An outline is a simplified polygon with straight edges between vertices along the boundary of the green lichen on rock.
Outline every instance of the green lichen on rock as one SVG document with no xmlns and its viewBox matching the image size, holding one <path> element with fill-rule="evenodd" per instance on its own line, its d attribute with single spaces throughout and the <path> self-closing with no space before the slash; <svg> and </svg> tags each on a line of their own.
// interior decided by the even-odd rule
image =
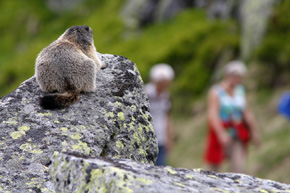
<svg viewBox="0 0 290 193">
<path fill-rule="evenodd" d="M 81 94 L 79 102 L 72 105 L 67 108 L 53 111 L 41 109 L 39 105 L 39 98 L 45 94 L 40 89 L 34 77 L 22 83 L 17 89 L 0 100 L 0 152 L 0 192 L 55 192 L 54 188 L 47 171 L 47 167 L 50 163 L 50 158 L 55 151 L 62 152 L 76 152 L 88 156 L 102 156 L 108 158 L 123 158 L 153 164 L 157 155 L 157 142 L 152 127 L 151 120 L 151 116 L 144 116 L 149 114 L 149 105 L 148 100 L 143 88 L 143 83 L 140 79 L 140 75 L 134 63 L 124 57 L 106 54 L 101 56 L 103 62 L 107 63 L 107 68 L 98 72 L 97 76 L 95 92 Z"/>
<path fill-rule="evenodd" d="M 144 177 L 138 176 L 128 175 L 128 172 L 119 167 L 106 167 L 102 168 L 94 164 L 95 159 L 89 160 L 84 162 L 81 157 L 67 156 L 62 155 L 64 154 L 55 153 L 53 160 L 53 164 L 50 169 L 51 176 L 55 176 L 55 178 L 52 178 L 56 188 L 56 191 L 61 192 L 102 192 L 134 193 L 136 188 L 141 189 L 145 185 L 149 185 L 153 183 L 151 180 Z M 64 186 L 58 182 L 63 180 L 70 181 L 70 184 L 64 182 Z M 106 165 L 106 160 L 99 160 Z M 65 175 L 59 175 L 60 173 Z"/>
<path fill-rule="evenodd" d="M 124 159 L 116 159 L 114 160 L 102 158 L 88 158 L 75 154 L 70 154 L 56 153 L 53 157 L 50 169 L 50 173 L 57 192 L 78 192 L 97 193 L 101 192 L 124 193 L 186 193 L 237 193 L 242 193 L 247 192 L 251 193 L 272 192 L 278 192 L 285 193 L 290 191 L 290 185 L 283 184 L 268 180 L 261 179 L 246 175 L 230 173 L 217 173 L 200 169 L 191 170 L 187 169 L 167 167 L 159 167 L 144 163 L 136 162 Z"/>
<path fill-rule="evenodd" d="M 117 112 L 118 120 L 124 121 L 125 119 L 124 113 L 123 112 L 119 112 L 118 114 Z"/>
<path fill-rule="evenodd" d="M 13 139 L 17 139 L 21 137 L 21 136 L 26 134 L 25 130 L 26 131 L 27 131 L 31 128 L 28 126 L 22 126 L 18 128 L 18 131 L 11 132 L 10 135 Z"/>
<path fill-rule="evenodd" d="M 31 153 L 38 154 L 42 154 L 43 152 L 42 150 L 37 148 L 35 144 L 27 143 L 25 143 L 21 145 L 20 146 L 19 148 L 24 151 Z"/>
</svg>

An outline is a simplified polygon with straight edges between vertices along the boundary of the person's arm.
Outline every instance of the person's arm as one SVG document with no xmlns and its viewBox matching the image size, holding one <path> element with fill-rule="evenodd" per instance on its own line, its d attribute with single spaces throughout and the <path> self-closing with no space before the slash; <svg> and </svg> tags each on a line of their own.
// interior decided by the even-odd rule
<svg viewBox="0 0 290 193">
<path fill-rule="evenodd" d="M 245 110 L 244 114 L 244 118 L 247 125 L 248 124 L 251 134 L 251 136 L 253 143 L 257 146 L 259 146 L 261 142 L 261 140 L 257 125 L 256 120 L 255 120 L 253 115 L 249 108 L 247 107 Z"/>
<path fill-rule="evenodd" d="M 225 130 L 222 125 L 221 120 L 219 116 L 219 102 L 218 97 L 216 93 L 212 88 L 209 93 L 208 100 L 208 120 L 209 122 L 212 126 L 214 130 L 217 135 L 218 139 L 222 146 L 224 146 L 224 147 L 230 144 L 231 142 L 231 138 Z"/>
</svg>

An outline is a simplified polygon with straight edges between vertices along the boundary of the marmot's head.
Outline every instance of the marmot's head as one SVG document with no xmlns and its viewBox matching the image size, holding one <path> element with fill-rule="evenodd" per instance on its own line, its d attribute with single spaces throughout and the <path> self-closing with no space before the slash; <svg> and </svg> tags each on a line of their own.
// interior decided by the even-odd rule
<svg viewBox="0 0 290 193">
<path fill-rule="evenodd" d="M 68 40 L 69 41 L 74 43 L 78 43 L 81 47 L 85 47 L 90 45 L 94 45 L 93 41 L 93 37 L 92 30 L 89 26 L 83 25 L 79 26 L 74 26 L 67 29 L 59 38 L 60 39 Z"/>
</svg>

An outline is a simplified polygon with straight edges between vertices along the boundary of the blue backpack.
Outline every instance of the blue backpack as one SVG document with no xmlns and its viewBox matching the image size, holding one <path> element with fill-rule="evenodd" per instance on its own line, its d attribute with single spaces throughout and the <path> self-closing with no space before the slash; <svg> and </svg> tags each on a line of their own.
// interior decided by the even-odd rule
<svg viewBox="0 0 290 193">
<path fill-rule="evenodd" d="M 279 98 L 278 108 L 278 112 L 283 115 L 290 120 L 290 91 L 283 93 L 280 99 Z"/>
</svg>

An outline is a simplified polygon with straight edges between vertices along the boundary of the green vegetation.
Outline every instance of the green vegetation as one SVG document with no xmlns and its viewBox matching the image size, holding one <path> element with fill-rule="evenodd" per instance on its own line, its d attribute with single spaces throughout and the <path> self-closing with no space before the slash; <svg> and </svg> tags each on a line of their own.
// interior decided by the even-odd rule
<svg viewBox="0 0 290 193">
<path fill-rule="evenodd" d="M 289 14 L 290 2 L 284 0 L 275 9 L 269 22 L 269 28 L 264 40 L 255 54 L 255 58 L 258 62 L 259 70 L 260 75 L 264 74 L 268 74 L 268 76 L 262 76 L 259 80 L 259 85 L 263 87 L 267 87 L 268 86 L 273 87 L 282 86 L 290 82 L 290 73 L 289 69 L 290 59 L 290 46 L 289 44 L 290 36 L 289 32 L 290 28 L 290 21 Z"/>
<path fill-rule="evenodd" d="M 176 72 L 177 76 L 173 90 L 178 108 L 176 110 L 185 112 L 188 111 L 188 104 L 184 105 L 177 101 L 183 101 L 185 96 L 190 103 L 196 97 L 203 92 L 215 67 L 216 61 L 224 50 L 229 49 L 237 49 L 239 45 L 239 39 L 237 26 L 234 22 L 214 21 L 208 22 L 204 11 L 198 10 L 188 10 L 179 15 L 175 19 L 148 27 L 138 34 L 129 38 L 125 38 L 127 33 L 123 23 L 120 19 L 120 8 L 123 2 L 119 1 L 108 0 L 94 3 L 90 1 L 75 10 L 59 15 L 52 13 L 37 1 L 31 1 L 30 5 L 21 5 L 12 2 L 8 5 L 4 5 L 0 7 L 8 7 L 16 9 L 10 19 L 5 21 L 2 27 L 0 41 L 5 42 L 0 49 L 3 50 L 0 60 L 1 61 L 0 70 L 1 75 L 0 84 L 1 89 L 0 95 L 3 95 L 15 89 L 19 83 L 32 76 L 34 72 L 34 62 L 37 55 L 42 48 L 46 46 L 54 40 L 67 28 L 73 25 L 85 24 L 89 25 L 93 29 L 95 40 L 95 44 L 99 52 L 122 55 L 128 58 L 136 63 L 146 83 L 148 80 L 148 74 L 150 67 L 156 63 L 163 62 L 171 64 Z M 13 25 L 8 23 L 12 21 Z"/>
<path fill-rule="evenodd" d="M 192 168 L 203 167 L 202 158 L 204 147 L 206 131 L 205 108 L 205 94 L 211 83 L 213 73 L 223 61 L 237 58 L 239 54 L 240 42 L 240 30 L 236 21 L 209 20 L 203 10 L 191 9 L 184 11 L 171 20 L 149 26 L 135 33 L 127 31 L 120 17 L 120 10 L 125 0 L 88 0 L 78 6 L 73 10 L 60 13 L 54 13 L 47 8 L 44 2 L 40 0 L 20 1 L 0 1 L 0 97 L 4 96 L 15 89 L 20 83 L 34 75 L 34 63 L 38 53 L 45 47 L 55 40 L 69 27 L 75 25 L 89 25 L 93 30 L 96 46 L 99 52 L 125 56 L 136 63 L 144 81 L 148 81 L 150 67 L 157 63 L 164 62 L 172 65 L 177 75 L 172 88 L 172 94 L 174 102 L 174 123 L 176 136 L 176 145 L 170 157 L 170 163 L 175 167 L 183 167 Z M 250 148 L 248 172 L 259 177 L 268 178 L 279 181 L 289 183 L 290 176 L 286 169 L 289 165 L 289 123 L 275 112 L 276 103 L 282 90 L 277 91 L 277 86 L 285 86 L 290 80 L 289 64 L 290 60 L 290 47 L 287 40 L 290 40 L 290 19 L 289 15 L 290 1 L 283 0 L 275 9 L 269 22 L 269 28 L 264 40 L 249 62 L 252 78 L 246 81 L 250 88 L 263 88 L 254 93 L 250 91 L 250 105 L 254 111 L 261 129 L 263 139 L 263 144 L 259 150 Z M 195 112 L 194 116 L 189 118 L 193 108 Z"/>
<path fill-rule="evenodd" d="M 106 1 L 106 7 L 103 1 L 99 1 L 95 2 L 91 0 L 80 6 L 77 9 L 60 14 L 56 14 L 47 9 L 43 1 L 31 0 L 29 3 L 20 1 L 0 1 L 0 9 L 3 13 L 0 17 L 0 53 L 0 97 L 12 91 L 22 82 L 34 74 L 34 63 L 38 53 L 45 47 L 55 40 L 70 26 L 86 24 L 92 27 L 96 40 L 96 46 L 105 50 L 99 49 L 100 52 L 107 52 L 112 53 L 108 47 L 117 45 L 117 35 L 121 34 L 123 26 L 121 21 L 118 17 L 118 9 L 121 5 L 123 1 Z M 113 14 L 110 10 L 116 10 Z M 101 9 L 104 5 L 106 9 Z M 103 19 L 106 18 L 109 22 Z"/>
</svg>

